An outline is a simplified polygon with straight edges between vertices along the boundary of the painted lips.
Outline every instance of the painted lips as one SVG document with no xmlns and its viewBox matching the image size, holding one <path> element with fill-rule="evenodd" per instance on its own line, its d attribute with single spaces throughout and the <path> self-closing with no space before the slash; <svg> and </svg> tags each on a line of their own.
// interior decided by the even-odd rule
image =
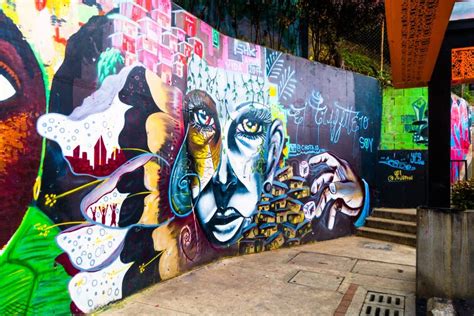
<svg viewBox="0 0 474 316">
<path fill-rule="evenodd" d="M 232 207 L 227 208 L 219 208 L 215 213 L 211 219 L 207 224 L 209 229 L 217 240 L 221 242 L 227 242 L 232 239 L 240 228 L 245 218 L 242 214 Z"/>
</svg>

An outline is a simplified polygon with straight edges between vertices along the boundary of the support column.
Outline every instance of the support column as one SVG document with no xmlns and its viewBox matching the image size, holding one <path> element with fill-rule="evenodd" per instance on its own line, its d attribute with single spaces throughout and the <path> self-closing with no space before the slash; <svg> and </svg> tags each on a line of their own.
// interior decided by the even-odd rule
<svg viewBox="0 0 474 316">
<path fill-rule="evenodd" d="M 427 204 L 431 207 L 450 207 L 450 142 L 451 124 L 450 120 L 451 108 L 451 50 L 445 41 L 442 46 L 430 81 L 428 85 L 428 94 L 429 108 L 428 112 L 429 124 L 428 166 L 427 171 Z"/>
</svg>

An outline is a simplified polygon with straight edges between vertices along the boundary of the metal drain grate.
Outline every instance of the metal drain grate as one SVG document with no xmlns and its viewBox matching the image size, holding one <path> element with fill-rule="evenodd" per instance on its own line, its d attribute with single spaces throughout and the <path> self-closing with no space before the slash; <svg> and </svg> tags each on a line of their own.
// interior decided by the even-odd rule
<svg viewBox="0 0 474 316">
<path fill-rule="evenodd" d="M 366 297 L 365 302 L 359 315 L 368 316 L 404 316 L 405 304 L 405 297 L 403 296 L 384 293 L 372 292 L 368 291 Z"/>
</svg>

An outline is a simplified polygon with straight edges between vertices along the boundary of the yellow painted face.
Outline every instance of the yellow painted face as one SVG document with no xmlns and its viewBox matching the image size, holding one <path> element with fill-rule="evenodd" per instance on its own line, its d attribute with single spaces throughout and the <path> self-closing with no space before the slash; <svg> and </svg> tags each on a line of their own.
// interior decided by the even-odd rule
<svg viewBox="0 0 474 316">
<path fill-rule="evenodd" d="M 191 163 L 193 171 L 197 173 L 200 179 L 200 183 L 208 182 L 215 169 L 217 169 L 219 162 L 222 142 L 215 102 L 204 91 L 196 91 L 187 95 L 184 100 L 184 104 L 186 111 L 185 120 L 188 127 L 188 137 L 186 141 L 190 155 L 192 159 Z M 198 185 L 196 178 L 193 178 L 193 188 Z"/>
</svg>

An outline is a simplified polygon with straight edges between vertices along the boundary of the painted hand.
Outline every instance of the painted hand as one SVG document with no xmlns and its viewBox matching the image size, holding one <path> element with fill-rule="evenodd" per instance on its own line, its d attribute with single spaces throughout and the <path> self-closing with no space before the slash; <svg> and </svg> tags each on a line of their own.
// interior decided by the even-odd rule
<svg viewBox="0 0 474 316">
<path fill-rule="evenodd" d="M 313 157 L 309 161 L 310 168 L 315 171 L 316 176 L 311 183 L 311 194 L 315 197 L 313 210 L 316 218 L 323 218 L 328 229 L 331 230 L 334 228 L 335 219 L 338 212 L 342 213 L 355 218 L 359 215 L 364 203 L 364 187 L 362 181 L 354 172 L 346 161 L 337 157 L 327 152 Z"/>
</svg>

